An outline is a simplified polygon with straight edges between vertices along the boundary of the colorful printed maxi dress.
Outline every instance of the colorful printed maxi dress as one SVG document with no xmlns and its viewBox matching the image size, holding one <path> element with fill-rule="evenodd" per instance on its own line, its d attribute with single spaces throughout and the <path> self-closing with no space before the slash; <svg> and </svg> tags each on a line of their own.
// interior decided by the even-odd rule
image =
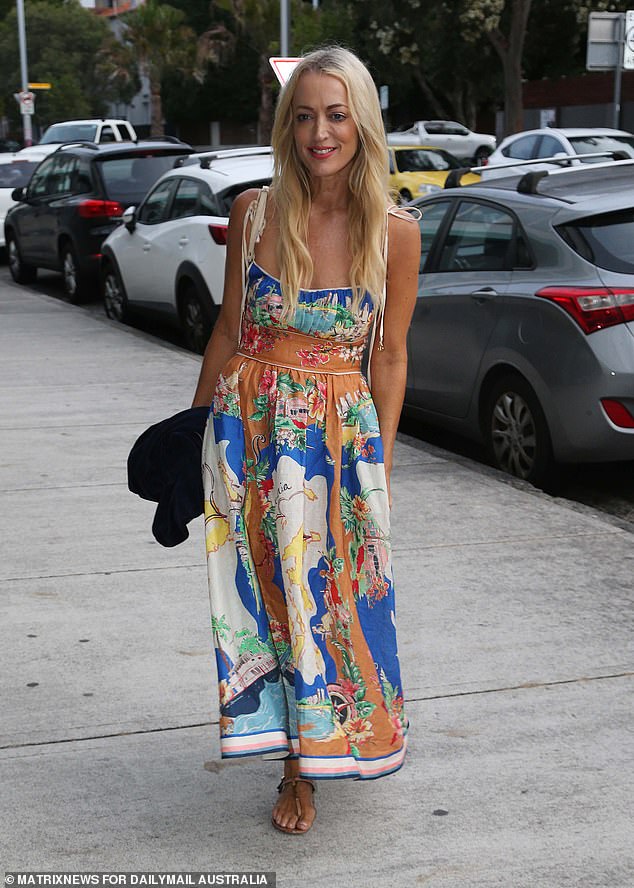
<svg viewBox="0 0 634 888">
<path fill-rule="evenodd" d="M 351 289 L 303 290 L 291 324 L 281 323 L 282 300 L 279 281 L 252 262 L 249 268 L 240 349 L 219 375 L 203 446 L 206 545 L 213 633 L 219 679 L 221 757 L 280 752 L 299 757 L 300 775 L 310 778 L 376 778 L 397 770 L 404 761 L 407 729 L 396 642 L 390 548 L 389 509 L 377 413 L 359 365 L 372 322 L 372 302 L 368 295 L 353 314 Z"/>
</svg>

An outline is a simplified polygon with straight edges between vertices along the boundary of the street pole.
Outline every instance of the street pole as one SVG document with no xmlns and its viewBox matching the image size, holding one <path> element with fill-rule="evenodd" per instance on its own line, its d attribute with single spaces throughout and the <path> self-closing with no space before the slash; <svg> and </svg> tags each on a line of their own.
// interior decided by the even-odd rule
<svg viewBox="0 0 634 888">
<path fill-rule="evenodd" d="M 280 57 L 289 57 L 289 0 L 280 0 Z"/>
<path fill-rule="evenodd" d="M 617 55 L 615 71 L 614 86 L 613 119 L 613 126 L 616 130 L 620 128 L 621 96 L 621 89 L 625 32 L 625 13 L 622 13 L 617 22 Z"/>
<path fill-rule="evenodd" d="M 27 70 L 26 36 L 25 29 L 24 0 L 16 0 L 17 10 L 21 78 L 21 90 L 23 94 L 29 91 L 29 84 Z M 32 124 L 31 115 L 22 112 L 23 130 L 23 138 L 25 147 L 31 146 L 32 142 Z"/>
</svg>

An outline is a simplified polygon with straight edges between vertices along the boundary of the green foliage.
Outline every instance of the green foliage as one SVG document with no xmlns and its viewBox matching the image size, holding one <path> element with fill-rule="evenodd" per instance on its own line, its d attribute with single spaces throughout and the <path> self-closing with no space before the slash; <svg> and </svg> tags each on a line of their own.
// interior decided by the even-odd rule
<svg viewBox="0 0 634 888">
<path fill-rule="evenodd" d="M 78 117 L 91 117 L 105 114 L 104 89 L 96 70 L 95 58 L 108 33 L 108 26 L 92 12 L 83 8 L 77 0 L 37 0 L 25 4 L 29 80 L 52 82 L 52 90 L 37 93 L 35 108 L 35 123 L 43 128 L 56 120 Z M 19 129 L 19 110 L 12 94 L 20 89 L 20 70 L 15 7 L 13 5 L 0 25 L 0 82 L 4 85 L 3 100 L 6 111 L 15 127 Z"/>
</svg>

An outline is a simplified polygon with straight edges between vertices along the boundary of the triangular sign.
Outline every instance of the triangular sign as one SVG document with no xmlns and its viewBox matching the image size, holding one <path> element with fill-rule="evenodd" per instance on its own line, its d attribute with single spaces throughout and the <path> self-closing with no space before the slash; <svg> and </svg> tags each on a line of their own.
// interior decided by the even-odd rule
<svg viewBox="0 0 634 888">
<path fill-rule="evenodd" d="M 283 87 L 292 73 L 301 58 L 284 57 L 270 57 L 269 61 L 279 82 Z"/>
</svg>

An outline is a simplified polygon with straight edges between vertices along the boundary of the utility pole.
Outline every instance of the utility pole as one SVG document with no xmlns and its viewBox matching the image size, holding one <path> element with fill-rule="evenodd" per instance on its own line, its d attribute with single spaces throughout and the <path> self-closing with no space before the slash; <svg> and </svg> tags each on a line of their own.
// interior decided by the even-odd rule
<svg viewBox="0 0 634 888">
<path fill-rule="evenodd" d="M 284 57 L 288 57 L 289 55 L 289 0 L 280 0 L 280 56 Z"/>
<path fill-rule="evenodd" d="M 23 95 L 29 92 L 29 84 L 27 70 L 26 36 L 25 27 L 24 0 L 16 0 L 17 10 L 21 78 L 21 91 Z M 22 105 L 23 137 L 25 147 L 31 146 L 32 142 L 32 119 L 30 114 L 24 113 L 24 108 Z"/>
</svg>

